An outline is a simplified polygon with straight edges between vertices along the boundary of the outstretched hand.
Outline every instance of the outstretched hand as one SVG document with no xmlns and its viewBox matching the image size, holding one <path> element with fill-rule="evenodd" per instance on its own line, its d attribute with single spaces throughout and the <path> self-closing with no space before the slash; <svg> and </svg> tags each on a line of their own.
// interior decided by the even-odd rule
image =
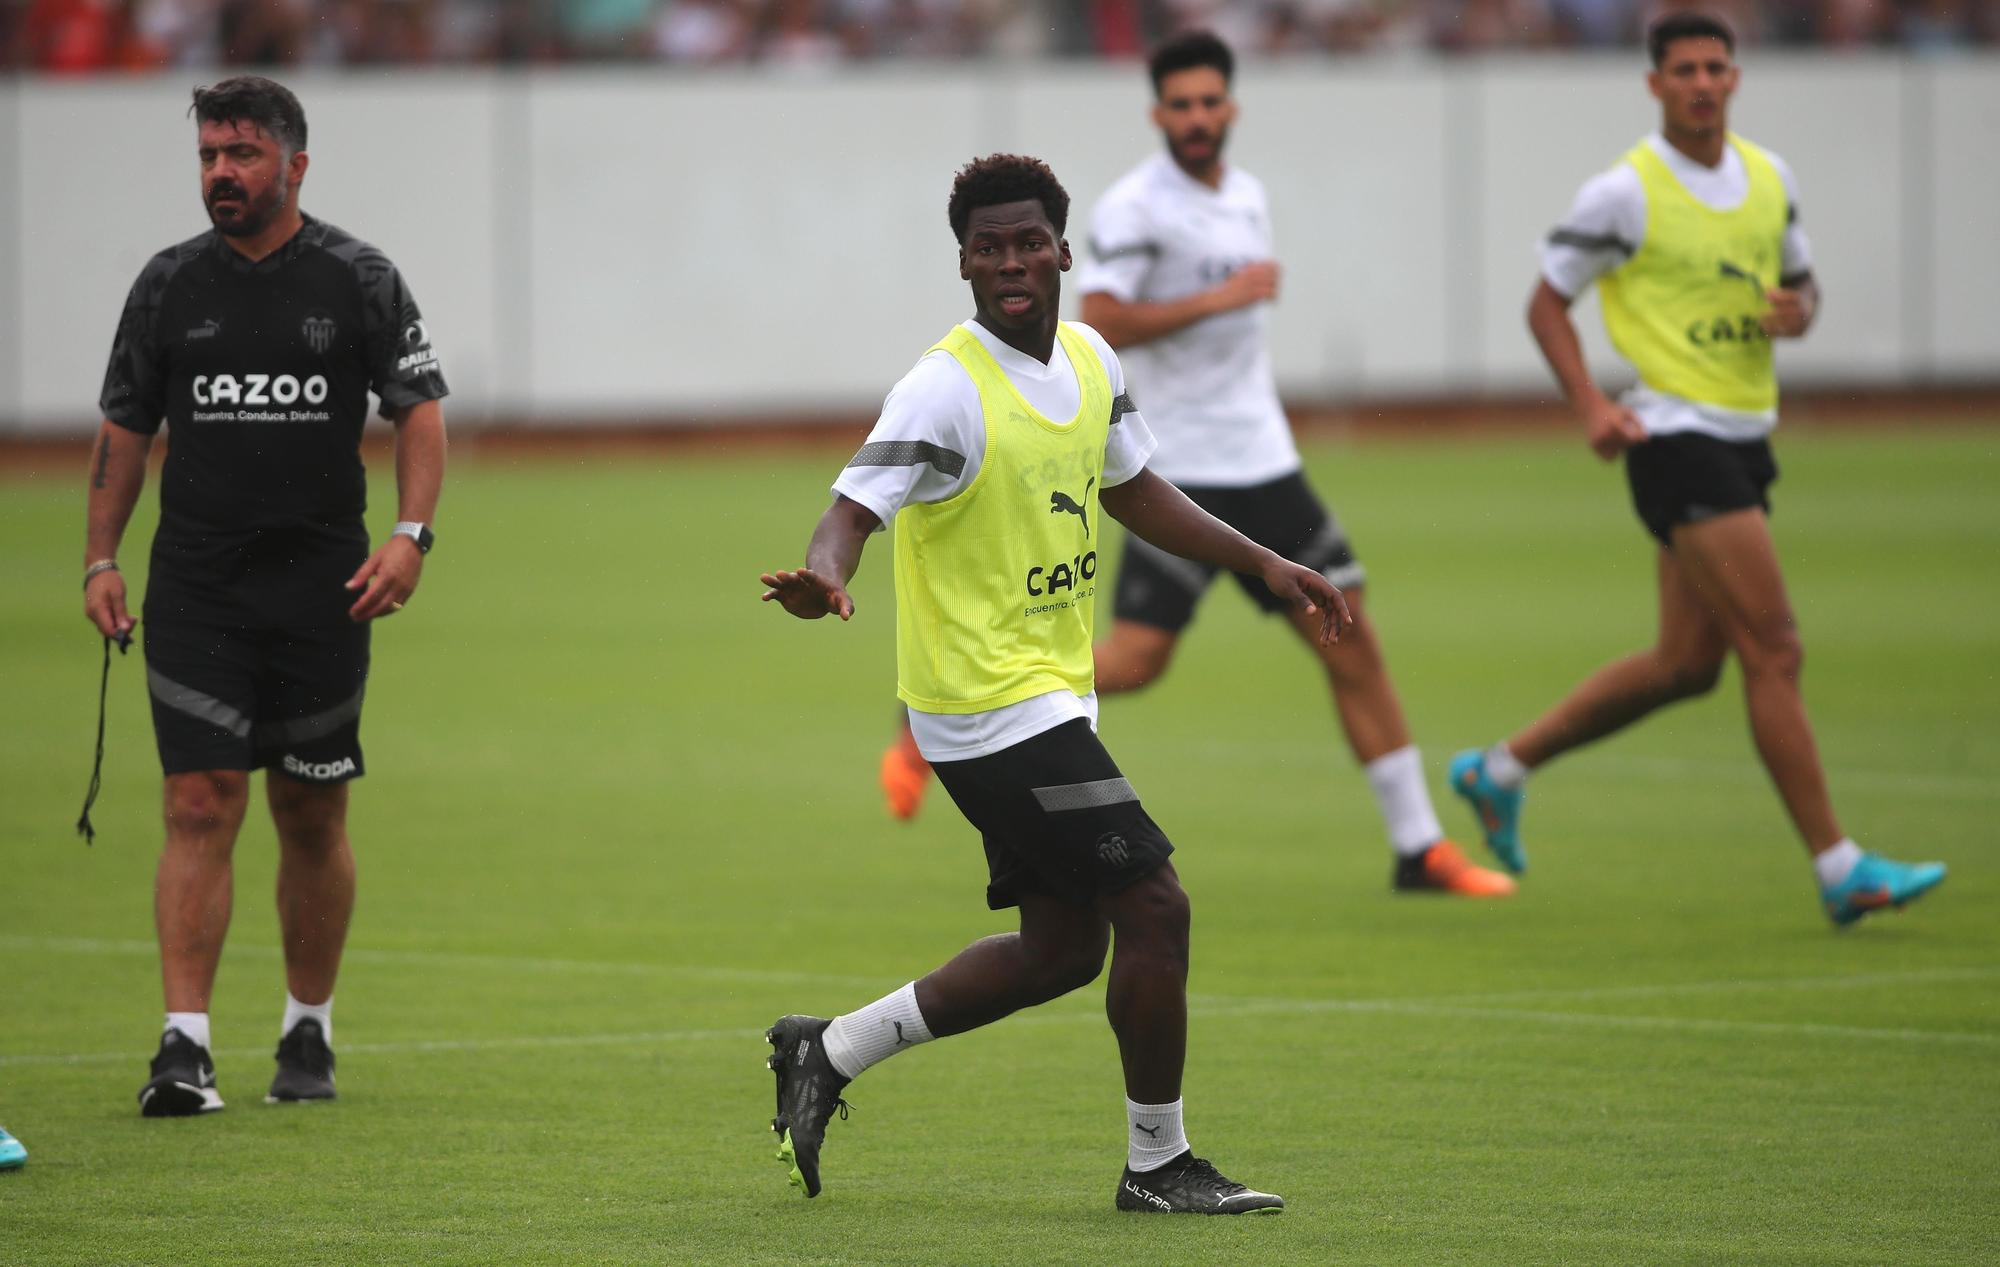
<svg viewBox="0 0 2000 1267">
<path fill-rule="evenodd" d="M 855 609 L 854 600 L 841 585 L 807 567 L 796 570 L 761 574 L 760 580 L 767 588 L 760 601 L 776 601 L 788 612 L 798 618 L 812 620 L 832 614 L 845 621 L 851 618 Z"/>
<path fill-rule="evenodd" d="M 1321 622 L 1317 643 L 1322 646 L 1337 643 L 1342 632 L 1354 623 L 1343 593 L 1319 572 L 1277 557 L 1265 570 L 1263 580 L 1273 594 L 1307 615 L 1320 614 Z"/>
</svg>

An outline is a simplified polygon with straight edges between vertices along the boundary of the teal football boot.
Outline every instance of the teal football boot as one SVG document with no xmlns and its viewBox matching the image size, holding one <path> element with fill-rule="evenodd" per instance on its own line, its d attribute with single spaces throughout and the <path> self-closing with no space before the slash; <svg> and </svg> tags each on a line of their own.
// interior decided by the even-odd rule
<svg viewBox="0 0 2000 1267">
<path fill-rule="evenodd" d="M 1487 847 L 1508 870 L 1516 874 L 1524 873 L 1528 864 L 1518 833 L 1518 823 L 1526 789 L 1501 787 L 1487 775 L 1485 751 L 1474 749 L 1458 753 L 1450 763 L 1449 774 L 1452 789 L 1471 806 L 1479 822 Z"/>
<path fill-rule="evenodd" d="M 4 1129 L 0 1127 L 0 1171 L 22 1167 L 28 1158 L 25 1147 Z"/>
<path fill-rule="evenodd" d="M 1865 851 L 1846 879 L 1837 885 L 1822 887 L 1822 898 L 1828 915 L 1837 927 L 1849 927 L 1871 912 L 1887 908 L 1899 908 L 1925 894 L 1943 881 L 1948 869 L 1941 863 L 1904 864 Z"/>
</svg>

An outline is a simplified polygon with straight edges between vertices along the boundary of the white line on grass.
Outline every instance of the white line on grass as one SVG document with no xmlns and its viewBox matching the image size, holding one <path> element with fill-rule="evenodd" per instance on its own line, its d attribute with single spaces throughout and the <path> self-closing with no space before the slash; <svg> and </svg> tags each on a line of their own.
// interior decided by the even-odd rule
<svg viewBox="0 0 2000 1267">
<path fill-rule="evenodd" d="M 345 962 L 442 967 L 458 966 L 498 971 L 663 976 L 729 981 L 839 985 L 860 988 L 881 984 L 879 978 L 777 970 L 747 969 L 667 962 L 651 963 L 506 956 L 472 953 L 350 948 L 342 956 Z M 62 938 L 0 934 L 0 950 L 38 950 L 58 953 L 155 956 L 158 950 L 155 942 L 132 939 Z M 276 960 L 281 952 L 279 947 L 237 944 L 229 953 Z"/>
<path fill-rule="evenodd" d="M 2000 967 L 1964 967 L 1790 978 L 1739 978 L 1597 987 L 1557 987 L 1430 996 L 1410 1001 L 1444 1005 L 1544 1000 L 1575 1001 L 1719 993 L 1834 989 L 1875 985 L 1898 985 L 2000 979 Z M 1297 1000 L 1220 995 L 1212 996 L 1191 994 L 1189 999 L 1216 1003 L 1293 1002 Z"/>
<path fill-rule="evenodd" d="M 1889 1027 L 1878 1028 L 1803 1022 L 1767 1022 L 1704 1018 L 1641 1016 L 1461 1005 L 1434 999 L 1279 999 L 1202 995 L 1191 997 L 1190 1017 L 1303 1016 L 1332 1013 L 1394 1015 L 1449 1019 L 1492 1020 L 1601 1028 L 1729 1033 L 2000 1047 L 2000 1034 Z M 719 1040 L 751 1042 L 763 1035 L 759 1029 L 707 1029 L 570 1035 L 526 1035 L 455 1040 L 430 1040 L 342 1045 L 342 1053 L 386 1055 L 445 1053 L 593 1046 L 639 1046 Z M 141 1057 L 130 1052 L 65 1054 L 43 1053 L 0 1055 L 0 1068 L 138 1061 Z M 1048 1024 L 1103 1024 L 1100 1014 L 1095 1010 L 1032 1012 L 1013 1018 L 1017 1022 Z M 1878 984 L 1889 980 L 1936 979 L 1937 973 L 1881 974 L 1846 978 L 1853 983 Z M 222 1059 L 244 1059 L 264 1056 L 268 1047 L 217 1051 Z M 1693 989 L 1739 986 L 1741 981 L 1686 984 Z M 1839 978 L 1806 979 L 1829 987 L 1840 983 Z M 1966 975 L 2000 975 L 1994 970 L 1966 970 Z"/>
</svg>

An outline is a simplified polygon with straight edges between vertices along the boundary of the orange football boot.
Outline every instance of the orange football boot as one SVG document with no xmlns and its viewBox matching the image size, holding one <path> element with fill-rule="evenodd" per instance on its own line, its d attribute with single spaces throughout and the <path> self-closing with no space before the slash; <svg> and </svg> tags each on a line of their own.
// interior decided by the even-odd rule
<svg viewBox="0 0 2000 1267">
<path fill-rule="evenodd" d="M 878 778 L 890 813 L 898 820 L 910 820 L 918 813 L 930 783 L 931 768 L 918 749 L 913 737 L 906 726 L 897 741 L 883 752 Z"/>
<path fill-rule="evenodd" d="M 1421 854 L 1398 858 L 1392 887 L 1400 891 L 1426 891 L 1445 892 L 1472 897 L 1503 897 L 1512 895 L 1517 887 L 1514 880 L 1501 872 L 1480 867 L 1470 862 L 1456 844 L 1448 839 L 1440 839 Z"/>
</svg>

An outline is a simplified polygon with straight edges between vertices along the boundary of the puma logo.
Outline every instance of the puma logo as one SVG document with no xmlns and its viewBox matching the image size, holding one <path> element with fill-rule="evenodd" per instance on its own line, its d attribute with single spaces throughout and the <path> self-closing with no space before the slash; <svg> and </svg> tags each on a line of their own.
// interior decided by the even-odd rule
<svg viewBox="0 0 2000 1267">
<path fill-rule="evenodd" d="M 1082 522 L 1087 537 L 1090 531 L 1085 507 L 1060 490 L 1050 493 L 1050 513 L 1069 513 L 1078 516 Z M 1087 501 L 1095 481 L 1094 477 L 1087 481 L 1083 497 Z"/>
<path fill-rule="evenodd" d="M 1134 1129 L 1144 1132 L 1154 1138 L 1158 1138 L 1158 1133 L 1161 1128 L 1158 1126 L 1147 1126 L 1142 1124 L 1134 1123 Z"/>
<path fill-rule="evenodd" d="M 1756 274 L 1742 269 L 1727 260 L 1723 260 L 1719 262 L 1720 276 L 1743 281 L 1752 287 L 1758 298 L 1763 298 L 1766 292 L 1766 286 Z"/>
<path fill-rule="evenodd" d="M 907 1039 L 904 1034 L 904 1023 L 900 1021 L 891 1021 L 895 1032 L 895 1039 L 894 1046 L 913 1045 L 912 1040 Z"/>
</svg>

